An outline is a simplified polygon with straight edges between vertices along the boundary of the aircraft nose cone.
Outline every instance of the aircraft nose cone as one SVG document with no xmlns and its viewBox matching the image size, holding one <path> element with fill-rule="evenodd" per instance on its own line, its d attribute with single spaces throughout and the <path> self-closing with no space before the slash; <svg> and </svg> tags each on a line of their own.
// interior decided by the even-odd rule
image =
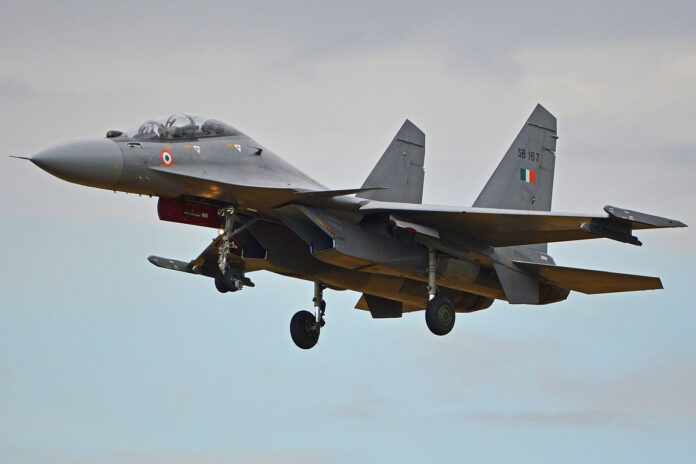
<svg viewBox="0 0 696 464">
<path fill-rule="evenodd" d="M 91 139 L 66 143 L 51 147 L 38 153 L 31 158 L 32 162 L 44 170 L 55 176 L 70 182 L 91 186 L 110 189 L 114 186 L 120 177 L 123 170 L 123 158 L 120 149 L 116 143 L 107 139 Z"/>
</svg>

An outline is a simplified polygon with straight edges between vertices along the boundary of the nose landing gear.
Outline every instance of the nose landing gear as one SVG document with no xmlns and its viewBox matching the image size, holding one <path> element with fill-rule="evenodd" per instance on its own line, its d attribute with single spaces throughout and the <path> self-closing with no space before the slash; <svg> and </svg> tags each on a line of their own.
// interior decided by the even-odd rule
<svg viewBox="0 0 696 464">
<path fill-rule="evenodd" d="M 229 267 L 223 272 L 217 272 L 214 277 L 216 289 L 221 293 L 234 292 L 240 290 L 245 286 L 253 287 L 254 285 L 250 279 L 244 276 L 243 270 Z"/>
<path fill-rule="evenodd" d="M 305 310 L 297 312 L 292 318 L 290 324 L 290 331 L 293 342 L 301 349 L 309 349 L 315 346 L 318 341 L 321 329 L 325 324 L 324 316 L 326 304 L 323 298 L 323 291 L 325 287 L 319 283 L 314 283 L 314 314 Z"/>
<path fill-rule="evenodd" d="M 245 286 L 254 287 L 253 283 L 249 278 L 245 277 L 243 269 L 232 268 L 227 265 L 227 261 L 230 251 L 230 241 L 233 236 L 240 231 L 248 227 L 256 221 L 254 218 L 234 231 L 233 228 L 235 221 L 235 214 L 236 210 L 233 206 L 218 210 L 218 213 L 224 221 L 224 228 L 222 229 L 221 240 L 218 252 L 218 270 L 214 276 L 215 286 L 218 291 L 222 293 L 239 291 Z"/>
</svg>

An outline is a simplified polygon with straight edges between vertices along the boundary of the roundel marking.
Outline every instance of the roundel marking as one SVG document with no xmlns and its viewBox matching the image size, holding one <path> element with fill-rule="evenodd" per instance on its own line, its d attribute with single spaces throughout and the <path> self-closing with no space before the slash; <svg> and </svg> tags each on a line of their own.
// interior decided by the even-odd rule
<svg viewBox="0 0 696 464">
<path fill-rule="evenodd" d="M 162 150 L 161 153 L 161 160 L 164 165 L 168 167 L 172 166 L 173 162 L 173 157 L 170 152 L 166 150 Z"/>
</svg>

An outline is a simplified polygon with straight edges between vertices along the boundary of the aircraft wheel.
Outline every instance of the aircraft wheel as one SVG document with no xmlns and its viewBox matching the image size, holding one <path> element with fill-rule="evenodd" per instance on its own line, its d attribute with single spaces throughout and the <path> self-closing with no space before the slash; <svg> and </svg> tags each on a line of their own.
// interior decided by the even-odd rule
<svg viewBox="0 0 696 464">
<path fill-rule="evenodd" d="M 224 277 L 221 272 L 218 271 L 215 275 L 214 277 L 215 285 L 216 289 L 221 293 L 225 293 L 229 291 L 229 290 L 226 284 Z"/>
<path fill-rule="evenodd" d="M 448 334 L 454 326 L 455 320 L 455 310 L 450 300 L 444 297 L 437 296 L 429 301 L 425 311 L 425 315 L 426 323 L 431 332 L 439 336 Z"/>
<path fill-rule="evenodd" d="M 318 341 L 320 332 L 320 328 L 316 322 L 315 315 L 307 311 L 298 311 L 292 318 L 290 324 L 290 332 L 294 343 L 301 349 L 309 349 L 315 346 Z"/>
<path fill-rule="evenodd" d="M 236 292 L 242 288 L 241 280 L 239 278 L 239 271 L 235 269 L 230 268 L 224 273 L 223 277 L 223 281 L 228 291 L 232 292 Z"/>
</svg>

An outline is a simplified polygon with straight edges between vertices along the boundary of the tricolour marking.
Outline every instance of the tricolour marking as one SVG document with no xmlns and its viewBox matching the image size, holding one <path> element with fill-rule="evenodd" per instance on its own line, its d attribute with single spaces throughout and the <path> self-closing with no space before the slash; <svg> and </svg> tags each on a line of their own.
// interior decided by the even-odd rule
<svg viewBox="0 0 696 464">
<path fill-rule="evenodd" d="M 166 150 L 162 150 L 161 153 L 161 160 L 164 165 L 168 167 L 172 166 L 174 160 L 172 155 L 170 152 Z"/>
<path fill-rule="evenodd" d="M 241 154 L 241 145 L 237 144 L 235 144 L 234 146 Z"/>
<path fill-rule="evenodd" d="M 200 153 L 200 146 L 193 146 L 193 148 L 199 155 Z"/>
<path fill-rule="evenodd" d="M 520 180 L 521 180 L 528 183 L 535 184 L 535 171 L 523 168 L 520 168 Z"/>
</svg>

